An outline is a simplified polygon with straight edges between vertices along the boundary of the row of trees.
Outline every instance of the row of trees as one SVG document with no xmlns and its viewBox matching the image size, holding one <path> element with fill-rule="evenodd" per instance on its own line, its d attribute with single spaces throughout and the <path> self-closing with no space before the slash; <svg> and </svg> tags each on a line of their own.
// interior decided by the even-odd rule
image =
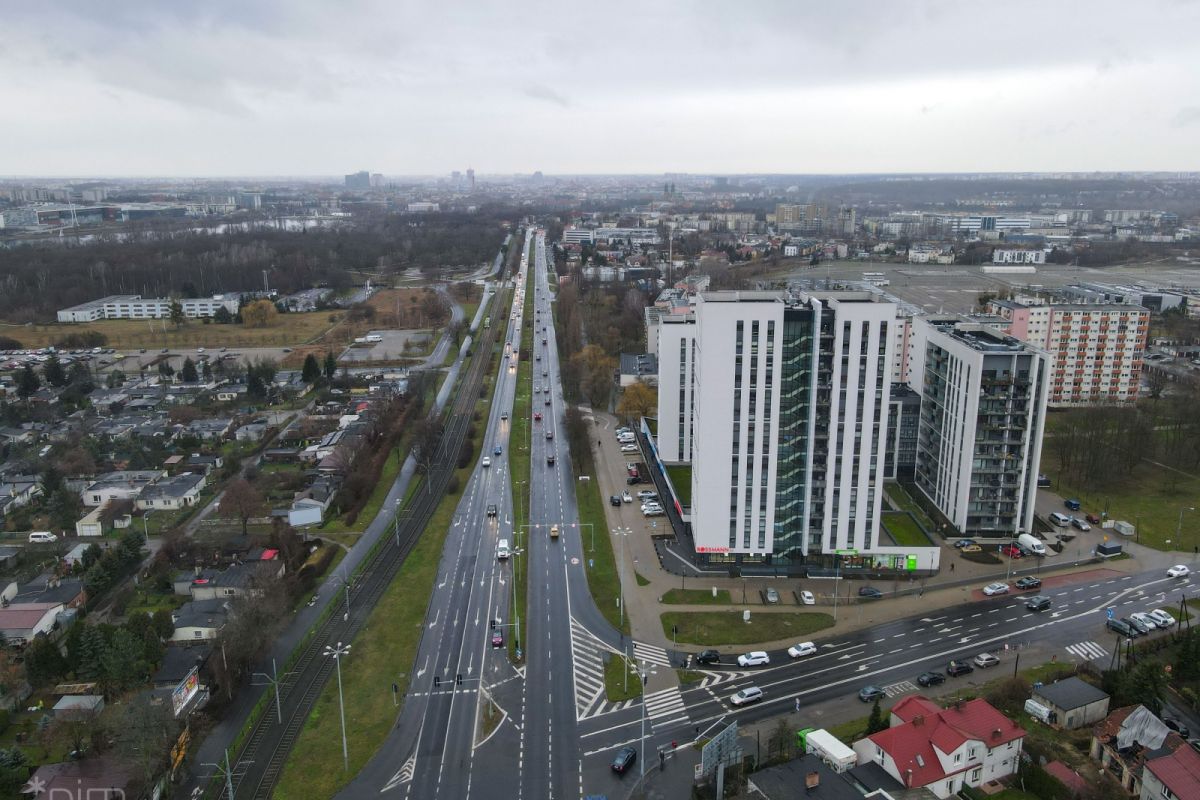
<svg viewBox="0 0 1200 800">
<path fill-rule="evenodd" d="M 69 241 L 0 249 L 0 317 L 19 322 L 47 320 L 57 309 L 112 294 L 205 296 L 213 293 L 254 291 L 261 287 L 265 270 L 271 286 L 285 293 L 322 285 L 341 290 L 356 282 L 351 270 L 398 272 L 415 267 L 434 275 L 446 265 L 477 265 L 493 258 L 505 233 L 499 222 L 510 217 L 508 209 L 488 208 L 473 214 L 440 214 L 425 216 L 416 224 L 408 216 L 373 212 L 361 215 L 353 224 L 295 232 L 269 227 L 230 227 L 221 233 L 174 231 L 154 236 L 130 236 L 121 240 L 100 238 L 81 246 Z"/>
</svg>

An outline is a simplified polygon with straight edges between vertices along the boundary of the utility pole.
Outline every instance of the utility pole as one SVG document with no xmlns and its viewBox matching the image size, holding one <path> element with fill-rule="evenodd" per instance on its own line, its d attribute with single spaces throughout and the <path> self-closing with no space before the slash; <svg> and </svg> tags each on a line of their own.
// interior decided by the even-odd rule
<svg viewBox="0 0 1200 800">
<path fill-rule="evenodd" d="M 344 770 L 348 771 L 348 749 L 345 720 L 343 687 L 340 665 L 341 657 L 349 654 L 352 645 L 338 642 L 335 648 L 326 644 L 323 655 L 333 657 L 337 671 L 339 695 L 339 704 L 341 723 L 343 757 L 344 761 Z"/>
<path fill-rule="evenodd" d="M 268 675 L 260 672 L 253 673 L 252 677 L 261 678 L 264 682 L 256 683 L 252 685 L 268 685 L 273 687 L 274 691 L 278 722 L 282 724 L 283 720 L 282 715 L 280 694 L 282 683 L 278 675 L 276 663 L 276 659 L 272 657 L 272 674 Z M 292 673 L 285 673 L 285 679 Z"/>
</svg>

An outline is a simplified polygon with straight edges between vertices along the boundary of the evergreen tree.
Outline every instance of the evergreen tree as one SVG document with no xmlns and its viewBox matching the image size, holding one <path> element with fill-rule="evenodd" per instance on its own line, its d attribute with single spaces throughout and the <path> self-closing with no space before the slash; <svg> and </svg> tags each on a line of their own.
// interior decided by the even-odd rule
<svg viewBox="0 0 1200 800">
<path fill-rule="evenodd" d="M 61 362 L 56 355 L 51 355 L 43 367 L 43 373 L 46 380 L 50 385 L 57 387 L 62 387 L 68 384 L 68 380 L 66 372 Z"/>
<path fill-rule="evenodd" d="M 30 364 L 26 364 L 19 375 L 17 388 L 18 394 L 21 398 L 26 399 L 39 390 L 41 385 L 40 380 L 34 372 Z"/>
<path fill-rule="evenodd" d="M 867 725 L 867 735 L 886 730 L 889 726 L 887 717 L 884 714 L 881 707 L 880 699 L 876 698 L 869 717 Z"/>
<path fill-rule="evenodd" d="M 25 663 L 27 675 L 31 683 L 36 686 L 45 684 L 62 676 L 66 670 L 66 661 L 56 644 L 44 637 L 36 637 L 25 649 Z"/>
<path fill-rule="evenodd" d="M 114 389 L 119 387 L 125 383 L 125 376 L 123 372 L 119 370 L 113 370 L 108 374 L 106 382 L 107 388 Z"/>
<path fill-rule="evenodd" d="M 307 384 L 311 385 L 316 383 L 321 377 L 321 369 L 316 357 L 313 353 L 309 353 L 304 360 L 302 370 L 302 380 Z"/>
<path fill-rule="evenodd" d="M 91 680 L 101 677 L 102 659 L 107 649 L 108 643 L 103 633 L 96 625 L 85 625 L 80 638 L 76 671 L 79 677 Z"/>
<path fill-rule="evenodd" d="M 324 358 L 324 362 L 323 367 L 325 376 L 327 380 L 331 380 L 335 377 L 337 369 L 337 361 L 332 352 L 327 352 Z"/>
<path fill-rule="evenodd" d="M 184 362 L 180 373 L 182 381 L 186 383 L 193 383 L 197 382 L 199 378 L 195 363 L 189 356 Z"/>
</svg>

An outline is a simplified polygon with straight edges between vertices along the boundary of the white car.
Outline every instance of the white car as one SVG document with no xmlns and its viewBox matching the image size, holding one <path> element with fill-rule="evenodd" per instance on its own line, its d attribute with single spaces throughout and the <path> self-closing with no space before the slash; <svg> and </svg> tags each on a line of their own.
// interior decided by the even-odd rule
<svg viewBox="0 0 1200 800">
<path fill-rule="evenodd" d="M 620 452 L 625 453 L 629 453 L 638 452 L 639 449 L 637 445 L 633 444 L 626 444 L 621 446 Z"/>
<path fill-rule="evenodd" d="M 662 508 L 650 508 L 646 509 L 643 509 L 644 516 L 663 516 L 665 512 Z"/>
<path fill-rule="evenodd" d="M 637 493 L 638 498 L 643 501 L 647 501 L 653 499 L 657 499 L 657 493 L 653 491 L 649 490 L 642 490 Z"/>
<path fill-rule="evenodd" d="M 987 596 L 994 596 L 1008 593 L 1010 588 L 1007 583 L 998 582 L 987 585 L 983 589 L 983 593 Z"/>
<path fill-rule="evenodd" d="M 805 605 L 815 605 L 815 598 L 812 592 L 803 589 L 800 593 L 801 602 Z"/>
<path fill-rule="evenodd" d="M 764 666 L 769 664 L 769 655 L 764 651 L 754 651 L 738 656 L 737 662 L 739 666 L 743 667 L 756 666 Z"/>
<path fill-rule="evenodd" d="M 972 660 L 975 665 L 980 668 L 986 668 L 994 666 L 1000 663 L 998 657 L 990 653 L 981 653 Z"/>
<path fill-rule="evenodd" d="M 485 456 L 482 460 L 482 467 L 490 467 L 492 462 L 490 457 Z"/>
<path fill-rule="evenodd" d="M 751 686 L 740 690 L 730 697 L 730 703 L 734 706 L 740 706 L 759 701 L 763 696 L 763 692 L 760 688 Z"/>
<path fill-rule="evenodd" d="M 1153 619 L 1158 627 L 1163 628 L 1174 626 L 1176 622 L 1175 618 L 1164 610 L 1159 609 L 1148 612 L 1148 616 Z"/>
<path fill-rule="evenodd" d="M 788 655 L 792 658 L 798 658 L 814 654 L 818 651 L 814 642 L 802 642 L 788 648 Z"/>
<path fill-rule="evenodd" d="M 663 508 L 656 503 L 643 503 L 640 508 L 643 514 L 647 514 L 653 512 L 662 512 Z"/>
<path fill-rule="evenodd" d="M 1159 628 L 1158 620 L 1149 614 L 1144 612 L 1136 612 L 1129 615 L 1130 619 L 1137 621 L 1152 630 Z"/>
<path fill-rule="evenodd" d="M 621 492 L 621 503 L 633 503 L 633 496 L 628 492 Z"/>
<path fill-rule="evenodd" d="M 1180 564 L 1179 565 L 1175 565 L 1167 570 L 1167 575 L 1172 578 L 1185 577 L 1190 574 L 1190 570 L 1188 566 Z"/>
</svg>

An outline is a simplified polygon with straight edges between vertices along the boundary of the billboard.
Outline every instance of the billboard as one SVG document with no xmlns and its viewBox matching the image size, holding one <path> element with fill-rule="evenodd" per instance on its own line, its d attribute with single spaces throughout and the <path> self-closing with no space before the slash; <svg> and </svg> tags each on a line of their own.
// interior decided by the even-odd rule
<svg viewBox="0 0 1200 800">
<path fill-rule="evenodd" d="M 198 667 L 193 667 L 181 682 L 172 690 L 171 699 L 174 716 L 178 717 L 182 711 L 195 696 L 199 690 L 198 675 Z"/>
</svg>

